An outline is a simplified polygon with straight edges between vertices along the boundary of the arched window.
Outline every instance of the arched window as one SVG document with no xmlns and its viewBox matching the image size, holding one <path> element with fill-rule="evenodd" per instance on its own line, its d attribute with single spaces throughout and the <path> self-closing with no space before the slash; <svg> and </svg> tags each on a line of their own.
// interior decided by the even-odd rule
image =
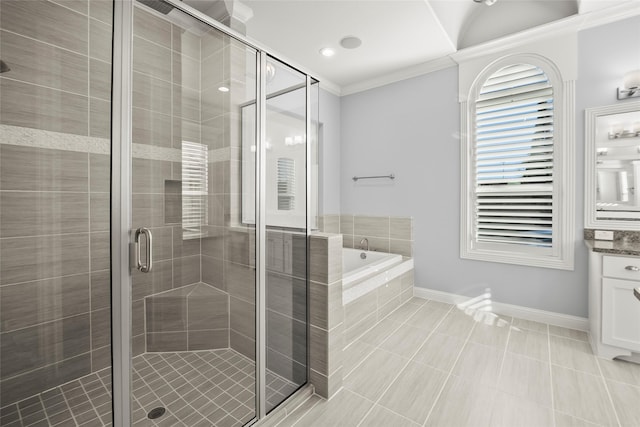
<svg viewBox="0 0 640 427">
<path fill-rule="evenodd" d="M 487 68 L 472 88 L 467 111 L 466 165 L 463 165 L 468 196 L 463 214 L 463 246 L 461 253 L 463 258 L 560 268 L 572 268 L 573 260 L 572 252 L 568 248 L 573 242 L 565 242 L 563 230 L 569 222 L 567 204 L 563 199 L 562 185 L 566 178 L 564 145 L 562 127 L 562 83 L 553 69 L 547 71 L 544 63 L 516 62 L 513 58 Z"/>
</svg>

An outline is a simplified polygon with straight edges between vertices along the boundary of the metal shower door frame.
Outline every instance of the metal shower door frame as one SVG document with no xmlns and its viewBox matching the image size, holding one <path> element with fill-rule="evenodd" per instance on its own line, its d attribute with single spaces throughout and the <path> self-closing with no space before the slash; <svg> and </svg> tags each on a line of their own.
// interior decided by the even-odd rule
<svg viewBox="0 0 640 427">
<path fill-rule="evenodd" d="M 111 171 L 111 258 L 112 398 L 114 427 L 127 427 L 131 426 L 131 365 L 132 361 L 131 330 L 131 296 L 132 278 L 130 270 L 130 248 L 132 223 L 132 104 L 133 50 L 133 20 L 134 0 L 114 0 L 113 21 Z M 257 91 L 256 96 L 256 146 L 260 148 L 256 153 L 256 343 L 256 418 L 248 424 L 266 417 L 266 186 L 266 147 L 262 142 L 266 137 L 266 78 L 265 74 L 267 57 L 271 56 L 264 47 L 198 11 L 177 0 L 162 0 L 179 10 L 256 50 Z M 311 100 L 310 87 L 320 81 L 304 70 L 285 61 L 288 65 L 306 75 L 306 111 L 307 161 L 306 204 L 307 216 L 306 235 L 309 242 L 311 219 Z M 307 379 L 309 379 L 309 352 L 307 348 Z M 307 337 L 309 337 L 309 322 L 307 309 Z M 307 262 L 307 290 L 309 279 Z"/>
</svg>

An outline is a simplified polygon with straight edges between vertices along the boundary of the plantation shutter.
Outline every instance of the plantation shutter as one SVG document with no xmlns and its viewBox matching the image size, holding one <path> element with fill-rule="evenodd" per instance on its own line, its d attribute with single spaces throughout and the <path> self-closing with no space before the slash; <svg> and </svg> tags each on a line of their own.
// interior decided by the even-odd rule
<svg viewBox="0 0 640 427">
<path fill-rule="evenodd" d="M 279 158 L 277 161 L 277 173 L 278 199 L 278 210 L 294 210 L 295 206 L 295 163 L 293 159 L 289 158 Z"/>
<path fill-rule="evenodd" d="M 201 237 L 203 232 L 201 227 L 207 224 L 208 208 L 208 153 L 207 146 L 199 143 L 184 141 L 182 143 L 182 217 L 183 239 L 187 239 Z"/>
<path fill-rule="evenodd" d="M 553 183 L 554 151 L 553 88 L 546 74 L 538 67 L 525 64 L 519 64 L 506 67 L 493 74 L 484 84 L 475 103 L 475 143 L 474 148 L 475 174 L 475 208 L 474 234 L 477 243 L 494 243 L 552 248 L 553 242 Z"/>
</svg>

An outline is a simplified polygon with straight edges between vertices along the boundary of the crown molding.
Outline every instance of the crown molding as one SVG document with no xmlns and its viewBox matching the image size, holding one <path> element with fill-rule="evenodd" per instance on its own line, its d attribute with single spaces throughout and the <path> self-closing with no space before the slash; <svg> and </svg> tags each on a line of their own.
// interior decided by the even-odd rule
<svg viewBox="0 0 640 427">
<path fill-rule="evenodd" d="M 621 4 L 583 14 L 573 15 L 563 19 L 529 29 L 475 46 L 469 47 L 450 54 L 451 59 L 459 64 L 463 62 L 494 53 L 500 52 L 535 42 L 569 34 L 574 34 L 582 30 L 610 23 L 640 14 L 640 0 L 629 0 Z"/>
<path fill-rule="evenodd" d="M 342 87 L 342 96 L 349 95 L 356 93 L 383 86 L 400 81 L 437 71 L 457 65 L 448 55 L 440 58 L 412 66 L 361 82 Z"/>
<path fill-rule="evenodd" d="M 339 97 L 343 95 L 343 92 L 340 86 L 326 79 L 319 78 L 320 86 L 322 89 L 334 95 Z"/>
<path fill-rule="evenodd" d="M 399 70 L 357 83 L 341 87 L 334 85 L 337 90 L 328 90 L 337 96 L 346 96 L 444 69 L 472 59 L 539 41 L 569 34 L 575 34 L 582 30 L 606 24 L 634 16 L 640 15 L 640 0 L 627 0 L 621 4 L 580 14 L 529 29 L 478 45 L 462 49 L 443 57 Z"/>
</svg>

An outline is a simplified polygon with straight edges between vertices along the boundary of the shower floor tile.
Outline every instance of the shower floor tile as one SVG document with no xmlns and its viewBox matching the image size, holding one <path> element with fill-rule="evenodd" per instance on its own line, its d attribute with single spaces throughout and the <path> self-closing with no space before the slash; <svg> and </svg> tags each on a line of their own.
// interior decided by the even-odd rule
<svg viewBox="0 0 640 427">
<path fill-rule="evenodd" d="M 132 398 L 133 426 L 241 426 L 254 417 L 255 393 L 255 363 L 232 349 L 222 349 L 190 352 L 147 353 L 134 358 L 132 364 Z M 111 376 L 110 367 L 0 409 L 0 427 L 55 426 L 111 426 Z M 267 371 L 267 395 L 269 407 L 275 406 L 298 387 L 294 384 L 275 374 Z M 147 418 L 148 412 L 157 407 L 163 407 L 166 411 L 161 417 L 154 420 Z"/>
</svg>

